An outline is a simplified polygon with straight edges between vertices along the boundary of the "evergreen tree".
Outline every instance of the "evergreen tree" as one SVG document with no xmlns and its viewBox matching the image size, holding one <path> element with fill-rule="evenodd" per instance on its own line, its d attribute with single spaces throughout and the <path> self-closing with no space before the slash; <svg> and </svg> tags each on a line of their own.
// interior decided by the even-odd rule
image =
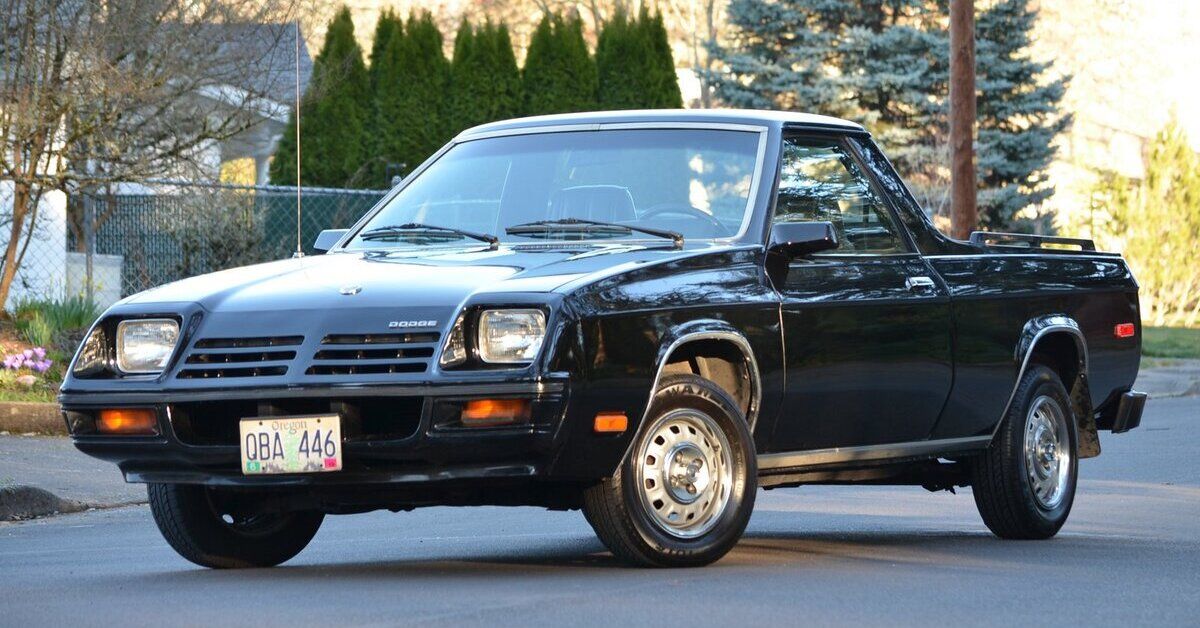
<svg viewBox="0 0 1200 628">
<path fill-rule="evenodd" d="M 302 136 L 301 145 L 301 178 L 304 185 L 342 187 L 355 184 L 365 157 L 365 129 L 369 114 L 369 81 L 361 50 L 356 41 L 349 10 L 342 8 L 330 23 L 321 51 L 314 61 L 312 75 L 300 107 Z M 296 184 L 295 164 L 297 148 L 294 135 L 288 131 L 283 136 L 271 166 L 270 175 L 272 183 L 283 185 Z"/>
<path fill-rule="evenodd" d="M 729 44 L 725 47 L 710 44 L 710 55 L 726 69 L 705 74 L 718 97 L 728 105 L 742 108 L 802 111 L 849 117 L 856 113 L 846 100 L 840 78 L 827 70 L 836 65 L 835 45 L 838 33 L 826 27 L 821 7 L 830 3 L 811 0 L 784 3 L 770 0 L 731 0 L 727 10 Z"/>
<path fill-rule="evenodd" d="M 389 8 L 384 10 L 378 19 L 369 57 L 369 75 L 373 95 L 379 91 L 379 70 L 386 65 L 381 60 L 392 37 L 403 36 L 403 20 Z"/>
<path fill-rule="evenodd" d="M 520 115 L 522 108 L 522 91 L 521 74 L 517 64 L 512 42 L 507 25 L 502 22 L 494 26 L 489 22 L 484 29 L 484 40 L 490 40 L 490 46 L 493 51 L 493 63 L 491 75 L 493 86 L 488 120 L 508 119 Z"/>
<path fill-rule="evenodd" d="M 948 61 L 947 4 L 941 0 L 797 0 L 785 3 L 772 0 L 733 0 L 729 6 L 730 46 L 712 48 L 712 55 L 728 69 L 707 75 L 720 99 L 733 106 L 808 111 L 847 118 L 867 125 L 890 154 L 928 209 L 941 209 L 927 199 L 945 199 L 947 150 Z M 977 64 L 979 97 L 979 145 L 981 220 L 987 226 L 1012 228 L 1015 212 L 1046 199 L 1053 191 L 1044 185 L 1044 169 L 1053 156 L 1052 139 L 1070 123 L 1068 117 L 1058 115 L 1063 83 L 1041 83 L 1040 78 L 1049 65 L 1033 63 L 1026 53 L 1036 15 L 1026 0 L 1001 0 L 977 16 Z"/>
<path fill-rule="evenodd" d="M 665 28 L 659 15 L 651 16 L 644 6 L 637 19 L 630 21 L 619 7 L 611 19 L 605 23 L 598 38 L 596 53 L 598 80 L 598 103 L 603 109 L 681 108 L 682 100 L 675 73 L 674 63 Z"/>
<path fill-rule="evenodd" d="M 636 37 L 622 5 L 618 5 L 616 12 L 603 26 L 598 36 L 595 57 L 598 79 L 598 103 L 601 109 L 641 109 L 643 94 L 640 83 L 643 77 L 633 71 L 648 52 L 637 45 L 643 41 Z"/>
<path fill-rule="evenodd" d="M 977 155 L 980 189 L 979 204 L 981 222 L 992 229 L 1011 228 L 1028 231 L 1032 226 L 1016 219 L 1016 214 L 1023 208 L 1041 203 L 1055 191 L 1048 183 L 1047 169 L 1055 156 L 1054 138 L 1071 125 L 1071 115 L 1060 115 L 1059 108 L 1066 87 L 1065 80 L 1040 81 L 1051 64 L 1033 61 L 1028 52 L 1037 15 L 1027 0 L 1001 0 L 979 13 L 977 20 L 977 63 L 978 115 Z"/>
<path fill-rule="evenodd" d="M 1101 244 L 1121 249 L 1140 285 L 1141 317 L 1147 325 L 1193 327 L 1200 323 L 1200 265 L 1194 263 L 1196 244 L 1200 239 L 1200 157 L 1173 116 L 1148 146 L 1143 177 L 1135 181 L 1112 173 L 1102 173 L 1103 179 L 1094 192 L 1090 232 Z"/>
<path fill-rule="evenodd" d="M 643 5 L 639 20 L 645 36 L 649 41 L 652 80 L 646 105 L 649 108 L 682 108 L 683 102 L 670 43 L 661 12 L 650 15 L 647 8 Z"/>
<path fill-rule="evenodd" d="M 446 121 L 446 93 L 449 82 L 450 66 L 442 50 L 442 38 L 430 14 L 426 12 L 419 16 L 411 15 L 404 27 L 402 36 L 392 37 L 381 57 L 380 77 L 393 77 L 389 80 L 381 79 L 376 98 L 377 116 L 372 132 L 377 141 L 372 179 L 379 184 L 386 184 L 380 172 L 394 171 L 394 166 L 402 166 L 403 172 L 410 172 L 443 145 L 448 138 L 449 125 Z"/>
<path fill-rule="evenodd" d="M 492 52 L 489 48 L 482 32 L 477 34 L 464 16 L 461 22 L 456 36 L 451 64 L 448 118 L 452 132 L 457 132 L 479 123 L 484 115 L 488 76 L 482 73 Z"/>
<path fill-rule="evenodd" d="M 452 134 L 479 124 L 520 115 L 520 77 L 507 28 L 503 25 L 495 26 L 489 22 L 475 30 L 464 20 L 457 37 L 451 75 L 450 103 Z"/>
<path fill-rule="evenodd" d="M 582 111 L 596 108 L 597 81 L 596 66 L 587 49 L 583 36 L 581 20 L 576 16 L 567 20 L 556 14 L 544 16 L 533 34 L 522 74 L 522 86 L 524 94 L 524 112 L 529 115 Z"/>
</svg>

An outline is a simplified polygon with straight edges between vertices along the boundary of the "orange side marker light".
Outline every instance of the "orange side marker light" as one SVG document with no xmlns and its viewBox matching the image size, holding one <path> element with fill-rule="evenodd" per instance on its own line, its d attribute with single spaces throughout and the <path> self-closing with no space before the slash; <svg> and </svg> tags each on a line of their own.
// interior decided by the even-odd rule
<svg viewBox="0 0 1200 628">
<path fill-rule="evenodd" d="M 594 421 L 594 431 L 597 433 L 623 433 L 628 427 L 628 419 L 625 413 L 621 412 L 601 412 L 596 415 Z"/>
</svg>

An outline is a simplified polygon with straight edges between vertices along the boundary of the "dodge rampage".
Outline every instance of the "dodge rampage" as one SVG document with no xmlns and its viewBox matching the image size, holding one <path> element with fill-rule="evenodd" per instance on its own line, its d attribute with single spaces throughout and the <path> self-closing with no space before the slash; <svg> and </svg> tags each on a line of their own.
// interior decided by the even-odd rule
<svg viewBox="0 0 1200 628">
<path fill-rule="evenodd" d="M 311 255 L 190 278 L 127 297 L 101 315 L 75 355 L 59 397 L 74 444 L 85 453 L 116 463 L 128 482 L 146 483 L 153 517 L 169 544 L 189 561 L 215 568 L 276 565 L 300 553 L 327 515 L 437 505 L 527 505 L 580 510 L 617 559 L 652 567 L 709 564 L 730 550 L 746 527 L 758 488 L 855 483 L 912 485 L 935 491 L 970 486 L 983 523 L 1001 539 L 1042 539 L 1055 535 L 1070 513 L 1081 459 L 1100 454 L 1099 431 L 1120 433 L 1138 426 L 1146 396 L 1131 390 L 1139 365 L 1141 334 L 1137 285 L 1123 259 L 1084 240 L 980 232 L 963 242 L 940 234 L 862 126 L 822 116 L 756 111 L 661 111 L 576 114 L 495 122 L 464 131 L 405 179 L 350 229 L 322 232 Z"/>
</svg>

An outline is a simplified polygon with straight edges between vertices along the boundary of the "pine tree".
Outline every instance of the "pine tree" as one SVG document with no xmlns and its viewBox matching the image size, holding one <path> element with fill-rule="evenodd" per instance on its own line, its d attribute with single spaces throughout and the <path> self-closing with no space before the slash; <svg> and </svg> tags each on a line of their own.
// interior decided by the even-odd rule
<svg viewBox="0 0 1200 628">
<path fill-rule="evenodd" d="M 727 8 L 729 46 L 710 45 L 710 55 L 726 69 L 705 74 L 717 96 L 732 107 L 802 111 L 849 117 L 856 113 L 846 100 L 840 78 L 829 73 L 828 68 L 835 66 L 837 58 L 835 49 L 838 33 L 826 27 L 821 7 L 829 3 L 811 0 L 784 3 L 771 0 L 732 0 Z"/>
<path fill-rule="evenodd" d="M 301 183 L 316 186 L 342 187 L 355 184 L 366 155 L 365 138 L 366 123 L 369 118 L 369 81 L 361 50 L 356 41 L 349 10 L 342 8 L 330 23 L 322 49 L 314 61 L 312 76 L 300 105 L 302 137 L 301 144 Z M 271 183 L 293 186 L 296 182 L 295 164 L 297 147 L 293 133 L 284 133 L 270 169 Z"/>
<path fill-rule="evenodd" d="M 733 106 L 795 110 L 838 116 L 861 122 L 870 128 L 930 210 L 940 210 L 930 199 L 945 199 L 947 150 L 948 35 L 945 29 L 947 6 L 943 0 L 797 0 L 785 3 L 772 0 L 733 0 L 729 7 L 731 45 L 713 48 L 712 55 L 728 69 L 708 75 L 720 99 Z M 1052 139 L 1070 123 L 1058 110 L 1063 84 L 1039 81 L 1049 66 L 1032 62 L 1026 53 L 1036 15 L 1026 0 L 1000 0 L 977 17 L 977 61 L 979 104 L 980 211 L 984 226 L 1014 228 L 1013 216 L 1022 208 L 1041 202 L 1053 192 L 1044 183 L 1044 169 L 1053 156 Z"/>
<path fill-rule="evenodd" d="M 522 86 L 524 94 L 524 112 L 528 115 L 546 114 L 589 110 L 596 107 L 597 79 L 595 63 L 588 52 L 583 36 L 581 20 L 576 16 L 566 20 L 557 14 L 544 16 L 533 34 L 522 75 Z"/>
<path fill-rule="evenodd" d="M 1040 204 L 1054 193 L 1046 171 L 1056 154 L 1053 140 L 1071 125 L 1071 115 L 1060 115 L 1059 107 L 1066 88 L 1065 80 L 1042 81 L 1051 64 L 1033 61 L 1028 52 L 1037 15 L 1027 0 L 1000 0 L 978 14 L 977 21 L 977 88 L 979 92 L 977 107 L 979 124 L 977 142 L 980 217 L 983 225 L 993 228 L 1011 228 L 1029 230 L 1037 227 L 1015 217 L 1025 207 Z"/>
</svg>

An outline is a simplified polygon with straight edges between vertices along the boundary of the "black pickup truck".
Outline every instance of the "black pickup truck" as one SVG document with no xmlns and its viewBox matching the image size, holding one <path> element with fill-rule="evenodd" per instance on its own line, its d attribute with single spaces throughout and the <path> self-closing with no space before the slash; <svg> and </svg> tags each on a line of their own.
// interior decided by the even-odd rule
<svg viewBox="0 0 1200 628">
<path fill-rule="evenodd" d="M 962 242 L 939 234 L 862 126 L 821 116 L 755 111 L 655 111 L 564 115 L 497 122 L 465 131 L 410 175 L 349 230 L 323 232 L 312 255 L 187 279 L 126 298 L 103 313 L 76 354 L 59 398 L 75 444 L 82 452 L 117 463 L 127 481 L 147 483 L 152 513 L 166 539 L 184 558 L 211 567 L 265 566 L 291 559 L 312 539 L 325 515 L 437 505 L 528 505 L 581 510 L 614 556 L 637 564 L 685 567 L 713 562 L 734 546 L 747 524 L 758 489 L 813 484 L 904 484 L 939 490 L 970 486 L 983 521 L 999 538 L 1034 539 L 1055 536 L 1072 507 L 1080 459 L 1100 454 L 1099 431 L 1122 432 L 1138 426 L 1146 395 L 1131 391 L 1139 365 L 1141 335 L 1137 284 L 1120 255 L 1098 252 L 1090 241 L 981 232 Z"/>
</svg>

